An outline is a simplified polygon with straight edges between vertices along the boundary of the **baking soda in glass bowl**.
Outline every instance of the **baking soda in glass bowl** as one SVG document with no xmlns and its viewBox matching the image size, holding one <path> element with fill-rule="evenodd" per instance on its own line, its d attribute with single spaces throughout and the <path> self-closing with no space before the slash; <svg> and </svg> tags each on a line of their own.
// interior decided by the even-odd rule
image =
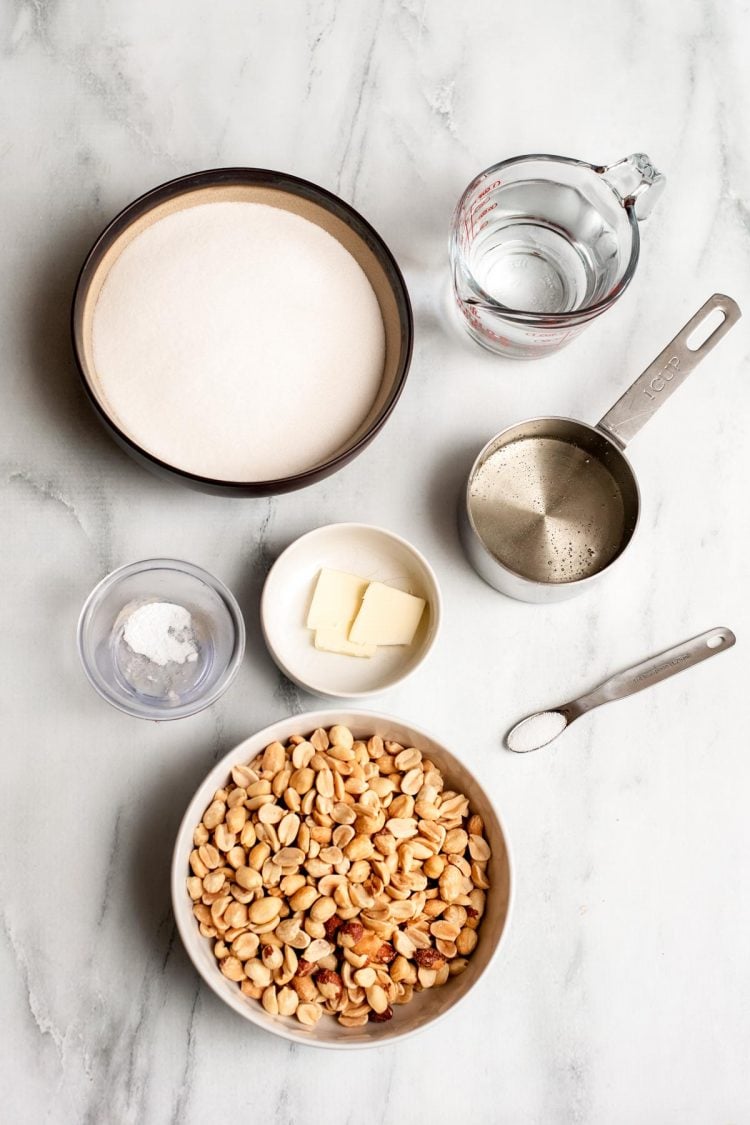
<svg viewBox="0 0 750 1125">
<path fill-rule="evenodd" d="M 127 686 L 148 699 L 176 703 L 196 690 L 204 677 L 209 673 L 213 658 L 213 645 L 210 631 L 200 614 L 192 614 L 185 606 L 159 600 L 146 600 L 125 605 L 115 621 L 111 638 L 113 668 Z"/>
<path fill-rule="evenodd" d="M 171 719 L 189 716 L 214 703 L 234 679 L 244 654 L 245 629 L 239 605 L 226 586 L 207 572 L 186 562 L 157 558 L 125 566 L 107 576 L 91 593 L 82 611 L 78 628 L 78 647 L 85 672 L 95 690 L 112 705 L 132 716 L 153 719 Z"/>
</svg>

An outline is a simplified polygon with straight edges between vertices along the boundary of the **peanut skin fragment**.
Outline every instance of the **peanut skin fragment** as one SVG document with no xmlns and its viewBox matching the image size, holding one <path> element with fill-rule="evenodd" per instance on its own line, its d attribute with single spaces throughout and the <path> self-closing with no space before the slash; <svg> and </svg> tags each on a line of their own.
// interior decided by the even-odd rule
<svg viewBox="0 0 750 1125">
<path fill-rule="evenodd" d="M 414 954 L 414 959 L 420 967 L 433 969 L 437 969 L 445 963 L 445 958 L 440 954 L 438 950 L 431 948 L 425 949 L 417 949 Z"/>
</svg>

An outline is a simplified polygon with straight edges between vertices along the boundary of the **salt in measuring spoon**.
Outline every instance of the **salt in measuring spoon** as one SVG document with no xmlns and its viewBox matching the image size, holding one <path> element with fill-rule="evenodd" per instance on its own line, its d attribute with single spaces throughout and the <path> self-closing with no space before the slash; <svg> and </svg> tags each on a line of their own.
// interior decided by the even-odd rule
<svg viewBox="0 0 750 1125">
<path fill-rule="evenodd" d="M 576 719 L 602 704 L 624 698 L 662 681 L 734 645 L 737 639 L 732 631 L 723 627 L 715 627 L 611 677 L 590 692 L 556 708 L 534 714 L 522 720 L 511 729 L 506 738 L 507 748 L 519 754 L 539 749 L 551 743 Z"/>
</svg>

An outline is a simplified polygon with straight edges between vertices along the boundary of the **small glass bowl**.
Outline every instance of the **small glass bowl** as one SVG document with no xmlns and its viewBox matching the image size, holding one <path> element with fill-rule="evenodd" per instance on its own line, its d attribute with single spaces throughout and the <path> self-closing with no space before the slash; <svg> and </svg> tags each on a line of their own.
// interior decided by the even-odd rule
<svg viewBox="0 0 750 1125">
<path fill-rule="evenodd" d="M 151 559 L 123 566 L 105 577 L 92 591 L 82 609 L 77 632 L 78 648 L 85 673 L 95 690 L 110 704 L 131 716 L 156 720 L 171 720 L 193 715 L 214 703 L 234 680 L 243 656 L 245 645 L 245 626 L 238 603 L 226 586 L 206 571 L 189 563 L 168 559 Z M 138 670 L 138 658 L 123 640 L 124 610 L 155 601 L 168 601 L 184 607 L 191 615 L 198 653 L 197 659 L 190 664 L 176 665 L 175 681 L 168 691 L 164 684 L 154 686 L 151 694 Z"/>
</svg>

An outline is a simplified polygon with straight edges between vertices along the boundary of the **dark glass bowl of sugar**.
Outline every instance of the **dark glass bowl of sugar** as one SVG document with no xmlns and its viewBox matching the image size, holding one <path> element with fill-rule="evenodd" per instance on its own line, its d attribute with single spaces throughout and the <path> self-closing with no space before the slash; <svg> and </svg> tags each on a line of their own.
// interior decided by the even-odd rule
<svg viewBox="0 0 750 1125">
<path fill-rule="evenodd" d="M 78 624 L 78 647 L 84 670 L 93 687 L 107 702 L 131 716 L 156 720 L 172 720 L 194 714 L 216 701 L 234 680 L 244 653 L 245 629 L 241 612 L 234 596 L 217 578 L 190 563 L 167 559 L 152 559 L 130 564 L 111 573 L 96 586 L 84 605 Z"/>
</svg>

